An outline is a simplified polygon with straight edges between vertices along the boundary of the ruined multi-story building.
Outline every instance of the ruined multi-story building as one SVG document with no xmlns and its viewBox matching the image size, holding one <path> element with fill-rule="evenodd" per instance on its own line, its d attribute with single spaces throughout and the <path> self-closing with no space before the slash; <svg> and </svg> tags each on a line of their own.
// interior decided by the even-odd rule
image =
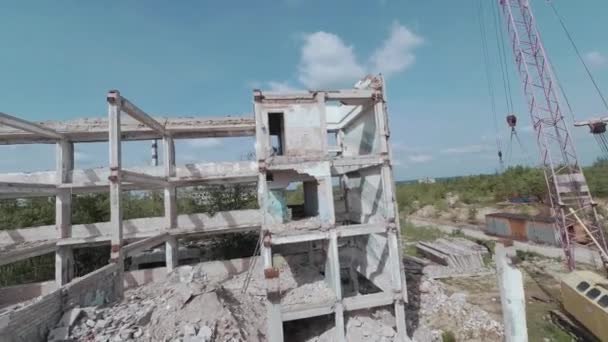
<svg viewBox="0 0 608 342">
<path fill-rule="evenodd" d="M 33 196 L 55 196 L 56 225 L 0 231 L 0 264 L 4 265 L 38 255 L 56 253 L 55 281 L 0 289 L 0 305 L 5 306 L 40 296 L 37 300 L 0 313 L 0 338 L 32 341 L 43 340 L 62 313 L 72 307 L 107 303 L 120 298 L 125 288 L 160 279 L 180 264 L 180 239 L 252 231 L 260 231 L 260 275 L 266 287 L 267 323 L 266 339 L 283 342 L 285 322 L 330 315 L 334 316 L 336 341 L 345 341 L 345 315 L 352 311 L 380 307 L 392 307 L 400 340 L 407 340 L 404 304 L 407 300 L 405 278 L 400 255 L 399 220 L 395 199 L 383 78 L 370 76 L 358 82 L 353 89 L 331 91 L 271 92 L 255 90 L 253 95 L 254 117 L 213 119 L 154 118 L 135 106 L 117 91 L 108 92 L 108 119 L 31 123 L 0 112 L 0 144 L 44 143 L 56 145 L 57 171 L 51 172 L 0 174 L 0 198 L 19 198 Z M 256 183 L 259 208 L 187 215 L 178 213 L 176 189 L 210 183 Z M 255 136 L 256 161 L 247 161 L 177 165 L 174 140 L 181 139 Z M 295 301 L 282 287 L 281 262 L 291 262 L 296 254 L 316 270 L 325 279 L 319 293 Z M 71 225 L 72 195 L 92 192 L 110 192 L 111 222 Z M 164 216 L 123 220 L 121 193 L 127 190 L 161 190 L 164 198 Z M 162 165 L 131 168 L 122 168 L 121 146 L 123 141 L 162 139 Z M 112 254 L 109 264 L 77 279 L 73 274 L 73 249 L 108 244 Z M 74 143 L 109 142 L 109 167 L 80 170 L 74 168 Z M 142 270 L 124 269 L 124 258 L 136 258 L 161 245 L 166 267 Z M 251 271 L 256 258 L 250 258 L 250 263 L 236 263 L 226 272 L 234 274 Z M 365 281 L 374 291 L 362 291 L 358 284 Z"/>
</svg>

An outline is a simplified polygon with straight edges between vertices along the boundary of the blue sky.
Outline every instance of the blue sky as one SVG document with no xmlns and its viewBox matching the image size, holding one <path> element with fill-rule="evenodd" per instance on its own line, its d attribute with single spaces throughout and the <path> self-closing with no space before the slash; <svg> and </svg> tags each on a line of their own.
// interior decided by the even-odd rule
<svg viewBox="0 0 608 342">
<path fill-rule="evenodd" d="M 300 0 L 250 1 L 16 1 L 0 1 L 0 36 L 3 46 L 0 56 L 0 110 L 31 120 L 65 119 L 106 116 L 105 92 L 113 87 L 149 113 L 173 116 L 209 116 L 244 115 L 252 111 L 251 88 L 350 87 L 363 73 L 380 71 L 386 74 L 391 127 L 396 161 L 396 178 L 401 180 L 429 176 L 433 177 L 493 172 L 497 166 L 495 135 L 481 51 L 476 8 L 478 0 L 458 1 L 433 0 L 311 1 Z M 544 0 L 533 0 L 535 13 L 549 53 L 579 119 L 605 112 L 572 49 Z M 608 2 L 600 0 L 573 1 L 554 0 L 603 90 L 608 92 L 608 46 L 606 42 Z M 177 162 L 237 160 L 253 149 L 253 140 L 235 139 L 179 142 Z M 1 147 L 0 172 L 53 169 L 54 165 L 52 146 Z M 533 162 L 537 157 L 524 102 L 510 52 L 507 57 L 516 111 L 520 119 L 519 133 Z M 502 145 L 508 145 L 505 98 L 502 88 L 495 39 L 489 42 Z M 78 144 L 77 149 L 77 168 L 107 165 L 107 147 L 103 144 Z M 584 128 L 574 130 L 580 158 L 588 165 L 599 155 L 599 149 Z M 143 164 L 149 161 L 149 143 L 127 143 L 125 165 Z M 486 11 L 489 38 L 494 37 L 492 12 Z M 514 145 L 513 162 L 525 162 L 524 154 Z"/>
</svg>

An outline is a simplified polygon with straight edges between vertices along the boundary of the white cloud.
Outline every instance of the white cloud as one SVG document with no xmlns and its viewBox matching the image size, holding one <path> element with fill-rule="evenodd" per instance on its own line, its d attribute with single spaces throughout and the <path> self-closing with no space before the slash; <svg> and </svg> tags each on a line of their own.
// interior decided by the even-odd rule
<svg viewBox="0 0 608 342">
<path fill-rule="evenodd" d="M 424 154 L 420 154 L 416 155 L 413 155 L 408 157 L 408 160 L 413 163 L 426 163 L 433 160 L 434 159 L 433 156 Z"/>
<path fill-rule="evenodd" d="M 365 70 L 356 60 L 355 54 L 352 46 L 346 45 L 340 37 L 334 34 L 320 31 L 304 36 L 304 45 L 301 50 L 301 55 L 300 62 L 298 66 L 298 80 L 307 87 L 313 89 L 327 88 L 342 85 L 346 83 L 353 83 L 365 74 Z"/>
<path fill-rule="evenodd" d="M 287 82 L 269 81 L 267 84 L 269 90 L 273 91 L 288 92 L 297 90 L 297 88 L 295 88 L 288 84 Z"/>
<path fill-rule="evenodd" d="M 187 141 L 187 144 L 192 147 L 199 148 L 206 148 L 218 146 L 222 143 L 220 139 L 218 138 L 203 138 L 201 139 L 192 139 Z"/>
<path fill-rule="evenodd" d="M 302 84 L 310 89 L 319 89 L 349 86 L 367 74 L 380 72 L 387 76 L 402 72 L 414 63 L 415 57 L 413 52 L 415 48 L 422 44 L 424 40 L 404 26 L 396 22 L 392 25 L 389 35 L 378 48 L 373 51 L 367 63 L 360 63 L 357 59 L 354 47 L 346 43 L 336 34 L 320 31 L 304 35 L 302 51 L 298 68 L 298 79 Z"/>
<path fill-rule="evenodd" d="M 380 72 L 387 76 L 403 71 L 414 63 L 415 59 L 413 52 L 415 48 L 422 44 L 423 39 L 415 34 L 407 28 L 397 22 L 394 22 L 389 37 L 383 42 L 382 46 L 375 51 L 370 58 L 371 70 L 376 73 Z"/>
<path fill-rule="evenodd" d="M 455 147 L 448 148 L 441 150 L 441 153 L 452 154 L 461 154 L 474 153 L 487 152 L 491 150 L 489 146 L 477 144 L 472 144 L 474 145 L 467 145 Z"/>
<path fill-rule="evenodd" d="M 589 51 L 591 52 L 587 52 L 584 56 L 584 59 L 590 66 L 595 67 L 602 67 L 607 65 L 608 63 L 608 58 L 603 54 L 597 51 Z"/>
</svg>

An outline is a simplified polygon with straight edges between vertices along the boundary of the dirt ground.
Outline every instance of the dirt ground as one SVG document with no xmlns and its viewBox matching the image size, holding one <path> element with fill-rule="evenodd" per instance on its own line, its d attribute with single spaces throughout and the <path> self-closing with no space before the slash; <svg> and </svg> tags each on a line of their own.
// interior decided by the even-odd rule
<svg viewBox="0 0 608 342">
<path fill-rule="evenodd" d="M 572 341 L 572 337 L 553 324 L 549 318 L 549 310 L 559 309 L 559 301 L 560 291 L 558 278 L 567 272 L 564 265 L 557 260 L 533 257 L 523 261 L 520 265 L 524 278 L 525 293 L 527 300 L 526 307 L 529 341 L 543 341 L 568 342 Z M 498 320 L 502 321 L 500 298 L 496 275 L 487 275 L 487 276 L 447 279 L 443 280 L 450 291 L 468 293 L 467 301 L 482 308 Z"/>
</svg>

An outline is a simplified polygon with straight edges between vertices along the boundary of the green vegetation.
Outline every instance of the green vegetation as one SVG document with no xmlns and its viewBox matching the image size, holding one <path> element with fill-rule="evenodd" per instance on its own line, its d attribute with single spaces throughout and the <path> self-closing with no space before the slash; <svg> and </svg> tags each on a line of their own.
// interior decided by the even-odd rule
<svg viewBox="0 0 608 342">
<path fill-rule="evenodd" d="M 400 208 L 406 215 L 427 205 L 432 205 L 440 211 L 447 209 L 446 194 L 451 193 L 458 196 L 460 202 L 469 205 L 487 205 L 507 200 L 512 197 L 534 197 L 543 202 L 546 197 L 547 189 L 542 169 L 518 166 L 507 169 L 503 174 L 487 175 L 480 175 L 437 180 L 434 184 L 408 183 L 402 183 L 397 186 L 397 199 Z M 608 197 L 608 177 L 604 177 L 608 172 L 608 160 L 598 160 L 592 166 L 586 167 L 584 171 L 591 190 L 596 198 Z"/>
<path fill-rule="evenodd" d="M 431 226 L 426 227 L 420 226 L 416 226 L 408 222 L 403 227 L 401 231 L 404 239 L 408 241 L 433 241 L 441 237 L 447 236 L 447 234 L 435 227 Z"/>
</svg>

